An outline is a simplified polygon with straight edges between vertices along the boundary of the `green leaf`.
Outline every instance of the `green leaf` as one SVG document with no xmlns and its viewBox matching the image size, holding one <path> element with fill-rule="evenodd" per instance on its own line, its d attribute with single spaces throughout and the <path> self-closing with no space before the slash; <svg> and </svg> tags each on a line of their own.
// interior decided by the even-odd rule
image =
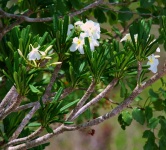
<svg viewBox="0 0 166 150">
<path fill-rule="evenodd" d="M 158 118 L 152 118 L 149 120 L 148 127 L 152 129 L 156 128 L 157 124 L 158 126 L 159 120 Z"/>
<path fill-rule="evenodd" d="M 158 150 L 158 147 L 154 140 L 148 140 L 144 146 L 143 149 L 146 150 Z"/>
<path fill-rule="evenodd" d="M 13 75 L 14 80 L 17 87 L 19 87 L 19 83 L 18 74 L 17 72 L 14 72 Z"/>
<path fill-rule="evenodd" d="M 133 119 L 134 119 L 142 125 L 144 124 L 145 120 L 145 115 L 142 110 L 138 108 L 134 108 L 132 112 Z"/>
<path fill-rule="evenodd" d="M 145 116 L 147 120 L 148 123 L 150 118 L 151 119 L 153 115 L 153 111 L 151 107 L 147 106 L 145 109 Z"/>
<path fill-rule="evenodd" d="M 11 72 L 12 74 L 13 70 L 13 69 L 10 59 L 7 57 L 5 60 L 6 65 L 10 73 Z"/>
<path fill-rule="evenodd" d="M 18 71 L 19 69 L 19 56 L 17 51 L 15 52 L 14 53 L 14 71 Z"/>
<path fill-rule="evenodd" d="M 51 103 L 55 103 L 60 97 L 63 91 L 63 87 L 60 87 L 58 90 Z"/>
<path fill-rule="evenodd" d="M 102 9 L 98 8 L 97 7 L 94 11 L 94 16 L 97 20 L 99 23 L 103 23 L 107 21 L 107 19 L 105 15 L 105 14 Z"/>
<path fill-rule="evenodd" d="M 14 83 L 14 81 L 12 77 L 11 78 L 9 74 L 8 74 L 3 70 L 2 69 L 3 74 L 11 81 Z"/>
<path fill-rule="evenodd" d="M 141 7 L 148 8 L 152 6 L 155 1 L 156 0 L 140 0 L 140 3 Z"/>
<path fill-rule="evenodd" d="M 165 117 L 162 117 L 159 122 L 161 126 L 161 127 L 158 134 L 159 137 L 166 136 L 166 121 Z"/>
<path fill-rule="evenodd" d="M 145 130 L 143 134 L 143 138 L 147 138 L 147 140 L 144 146 L 144 150 L 157 150 L 158 148 L 157 144 L 155 142 L 155 136 L 153 132 L 149 130 Z"/>
<path fill-rule="evenodd" d="M 157 99 L 159 100 L 154 101 L 153 104 L 155 110 L 158 111 L 162 111 L 164 109 L 163 100 L 161 99 Z"/>
<path fill-rule="evenodd" d="M 159 97 L 159 96 L 155 91 L 154 93 L 153 89 L 149 89 L 149 95 L 151 96 L 151 100 L 152 102 L 156 101 Z"/>
<path fill-rule="evenodd" d="M 120 32 L 119 28 L 115 27 L 117 26 L 112 26 L 112 30 L 120 37 L 122 37 L 122 33 Z"/>
<path fill-rule="evenodd" d="M 82 72 L 85 66 L 85 62 L 82 62 L 80 65 L 79 70 L 80 74 Z"/>
<path fill-rule="evenodd" d="M 127 94 L 127 90 L 124 83 L 122 82 L 120 82 L 121 87 L 120 90 L 120 96 L 121 98 L 125 98 Z"/>
<path fill-rule="evenodd" d="M 137 8 L 138 13 L 142 16 L 142 17 L 146 18 L 150 17 L 151 13 L 149 10 L 150 9 L 142 8 Z M 143 15 L 141 15 L 141 14 L 142 14 Z"/>
<path fill-rule="evenodd" d="M 125 21 L 129 21 L 133 16 L 133 14 L 129 8 L 125 7 L 123 7 L 123 8 L 119 10 L 118 19 L 123 22 Z"/>
<path fill-rule="evenodd" d="M 14 52 L 14 47 L 12 43 L 11 42 L 7 42 L 8 47 Z"/>
<path fill-rule="evenodd" d="M 36 87 L 31 84 L 29 84 L 29 86 L 32 92 L 34 93 L 41 94 L 41 91 L 36 88 Z"/>
<path fill-rule="evenodd" d="M 140 100 L 143 100 L 142 97 L 138 96 L 134 99 L 136 102 L 142 101 Z"/>
<path fill-rule="evenodd" d="M 166 136 L 162 136 L 159 141 L 159 149 L 161 150 L 165 150 L 166 148 Z"/>
<path fill-rule="evenodd" d="M 61 112 L 62 112 L 75 104 L 80 100 L 78 99 L 74 101 L 69 103 L 61 108 L 60 111 Z"/>
<path fill-rule="evenodd" d="M 121 127 L 124 131 L 126 127 L 126 123 L 123 121 L 122 117 L 122 114 L 121 113 L 118 117 L 118 121 L 121 126 Z"/>
<path fill-rule="evenodd" d="M 59 20 L 57 16 L 58 15 L 53 15 L 53 30 L 55 35 L 59 29 Z"/>
<path fill-rule="evenodd" d="M 38 44 L 41 45 L 42 45 L 48 35 L 48 32 L 45 32 L 43 36 L 39 38 L 39 40 Z"/>
<path fill-rule="evenodd" d="M 79 0 L 70 0 L 70 2 L 74 8 L 79 9 L 80 9 L 81 5 L 81 1 Z"/>
<path fill-rule="evenodd" d="M 65 43 L 67 35 L 68 28 L 69 22 L 69 17 L 67 16 L 64 17 L 63 28 L 63 33 L 62 37 L 63 35 L 62 42 Z"/>
<path fill-rule="evenodd" d="M 70 125 L 75 123 L 70 121 L 69 121 L 65 121 L 64 124 L 66 125 Z"/>
<path fill-rule="evenodd" d="M 123 111 L 122 114 L 122 118 L 127 125 L 130 125 L 132 121 L 132 115 L 127 111 Z"/>
<path fill-rule="evenodd" d="M 155 139 L 154 133 L 153 132 L 149 130 L 145 130 L 143 134 L 143 138 L 148 138 L 146 139 L 150 138 Z"/>
<path fill-rule="evenodd" d="M 109 24 L 112 25 L 115 23 L 116 23 L 117 19 L 117 14 L 114 12 L 110 10 L 109 9 L 106 13 L 107 15 Z M 120 31 L 119 33 L 121 34 Z M 115 32 L 115 31 L 114 30 L 114 32 Z"/>
<path fill-rule="evenodd" d="M 54 133 L 52 128 L 48 126 L 45 127 L 48 133 Z"/>
<path fill-rule="evenodd" d="M 28 127 L 40 127 L 41 125 L 41 123 L 33 122 L 32 122 L 28 124 Z"/>
</svg>

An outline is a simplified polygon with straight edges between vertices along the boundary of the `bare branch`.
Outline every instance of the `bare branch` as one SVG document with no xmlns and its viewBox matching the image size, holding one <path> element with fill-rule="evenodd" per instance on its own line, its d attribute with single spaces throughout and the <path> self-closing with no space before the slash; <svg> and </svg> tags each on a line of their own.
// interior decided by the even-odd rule
<svg viewBox="0 0 166 150">
<path fill-rule="evenodd" d="M 81 14 L 86 11 L 92 8 L 96 7 L 100 5 L 105 1 L 103 0 L 97 0 L 93 3 L 92 3 L 89 5 L 75 12 L 69 13 L 69 16 L 72 17 L 76 16 L 77 15 Z"/>
<path fill-rule="evenodd" d="M 1 29 L 0 36 L 0 41 L 2 39 L 4 35 L 12 29 L 14 29 L 12 28 L 22 23 L 23 22 L 24 22 L 23 18 L 21 16 L 19 19 L 14 22 L 14 23 L 7 27 L 5 27 L 2 31 Z M 33 12 L 30 10 L 29 10 L 23 15 L 27 16 L 31 15 Z M 3 11 L 0 7 L 0 13 Z M 5 12 L 4 11 L 4 13 L 5 13 Z"/>
<path fill-rule="evenodd" d="M 18 128 L 16 130 L 13 134 L 10 140 L 10 141 L 16 139 L 19 135 L 23 129 L 32 117 L 36 111 L 40 108 L 40 103 L 37 103 L 25 117 L 22 121 Z M 43 103 L 45 103 L 49 98 L 51 94 L 51 89 L 55 81 L 59 71 L 61 67 L 61 64 L 58 64 L 55 68 L 50 81 L 47 87 L 46 88 L 45 92 L 42 98 Z"/>
<path fill-rule="evenodd" d="M 18 95 L 16 99 L 9 108 L 6 109 L 3 114 L 0 115 L 0 120 L 4 119 L 4 118 L 16 109 L 20 104 L 23 98 L 23 96 L 19 95 Z"/>
<path fill-rule="evenodd" d="M 106 94 L 115 86 L 118 81 L 118 79 L 116 78 L 114 79 L 113 79 L 111 83 L 108 85 L 107 86 L 103 91 L 90 101 L 86 104 L 80 109 L 79 109 L 75 115 L 70 119 L 73 120 L 76 118 L 91 106 L 96 103 L 101 99 L 104 97 L 105 97 Z"/>
<path fill-rule="evenodd" d="M 14 140 L 10 142 L 3 146 L 4 147 L 9 147 L 11 145 L 15 145 L 21 143 L 26 142 L 35 138 L 45 129 L 43 127 L 40 127 L 36 130 L 34 130 L 36 131 L 29 135 L 29 136 L 17 139 Z"/>
<path fill-rule="evenodd" d="M 75 114 L 84 104 L 88 98 L 89 98 L 93 91 L 94 91 L 95 87 L 96 84 L 94 80 L 92 78 L 92 81 L 89 87 L 81 99 L 78 103 L 76 107 L 74 109 L 69 116 L 67 120 L 70 120 Z"/>
<path fill-rule="evenodd" d="M 27 149 L 37 146 L 41 144 L 46 143 L 46 141 L 55 135 L 58 135 L 64 132 L 65 131 L 72 131 L 78 129 L 78 127 L 76 126 L 71 127 L 62 125 L 61 126 L 57 128 L 52 132 L 54 133 L 49 133 L 34 140 L 27 142 L 26 143 L 11 147 L 10 147 L 6 150 L 18 150 Z"/>
<path fill-rule="evenodd" d="M 0 17 L 7 18 L 19 19 L 23 21 L 30 22 L 48 22 L 53 20 L 53 19 L 52 17 L 40 18 L 30 18 L 25 15 L 17 15 L 8 13 L 4 11 L 0 8 L 0 12 L 1 16 Z M 67 14 L 71 17 L 73 17 L 82 13 L 92 8 L 96 7 L 102 3 L 103 3 L 103 0 L 97 0 L 93 3 L 92 3 L 85 7 L 81 9 L 74 12 Z"/>
<path fill-rule="evenodd" d="M 15 87 L 13 85 L 11 88 L 4 98 L 0 104 L 0 114 L 2 114 L 5 110 L 6 106 L 8 105 L 11 100 L 12 102 L 12 99 L 17 99 L 15 98 L 19 95 L 18 94 Z"/>
<path fill-rule="evenodd" d="M 23 105 L 20 106 L 15 109 L 14 112 L 15 112 L 28 109 L 33 107 L 39 102 L 33 102 Z"/>
</svg>

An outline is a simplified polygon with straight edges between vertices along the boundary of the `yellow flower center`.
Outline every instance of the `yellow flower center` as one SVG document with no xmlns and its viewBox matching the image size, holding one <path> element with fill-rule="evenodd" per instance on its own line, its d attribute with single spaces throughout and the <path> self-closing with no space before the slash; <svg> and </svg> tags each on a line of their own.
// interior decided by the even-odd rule
<svg viewBox="0 0 166 150">
<path fill-rule="evenodd" d="M 154 62 L 155 61 L 151 58 L 150 57 L 149 61 L 152 65 Z"/>
<path fill-rule="evenodd" d="M 81 40 L 78 40 L 77 43 L 79 46 L 81 44 Z"/>
</svg>

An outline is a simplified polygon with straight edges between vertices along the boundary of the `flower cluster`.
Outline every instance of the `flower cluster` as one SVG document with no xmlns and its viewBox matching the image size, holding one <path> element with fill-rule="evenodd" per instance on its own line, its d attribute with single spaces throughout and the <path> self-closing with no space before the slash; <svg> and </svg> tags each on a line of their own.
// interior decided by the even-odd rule
<svg viewBox="0 0 166 150">
<path fill-rule="evenodd" d="M 152 54 L 146 58 L 148 58 L 148 60 L 147 65 L 151 65 L 150 66 L 148 69 L 150 70 L 154 73 L 158 72 L 157 71 L 157 67 L 159 63 L 158 59 L 157 58 L 161 56 Z M 126 34 L 120 41 L 120 42 L 125 41 L 131 41 L 131 37 L 130 34 Z M 134 37 L 135 42 L 137 42 L 138 34 L 135 34 Z M 160 48 L 158 47 L 156 50 L 156 52 L 160 52 Z M 153 43 L 155 41 L 154 39 Z"/>
<path fill-rule="evenodd" d="M 83 45 L 85 44 L 84 40 L 86 36 L 89 40 L 91 51 L 94 51 L 95 47 L 95 46 L 99 46 L 99 44 L 98 40 L 100 37 L 100 27 L 99 23 L 94 22 L 91 20 L 86 20 L 86 22 L 84 23 L 81 21 L 77 21 L 74 25 L 74 26 L 70 24 L 68 27 L 68 35 L 70 34 L 72 29 L 74 28 L 77 33 L 78 31 L 79 35 L 80 36 L 73 38 L 72 46 L 71 44 L 70 51 L 72 51 L 73 52 L 77 50 L 82 54 L 84 54 L 84 52 Z"/>
</svg>

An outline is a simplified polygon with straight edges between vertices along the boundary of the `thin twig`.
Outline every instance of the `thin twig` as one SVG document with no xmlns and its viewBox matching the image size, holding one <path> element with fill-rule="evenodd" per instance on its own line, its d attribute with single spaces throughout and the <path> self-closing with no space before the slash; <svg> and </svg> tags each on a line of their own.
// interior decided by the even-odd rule
<svg viewBox="0 0 166 150">
<path fill-rule="evenodd" d="M 54 129 L 53 133 L 49 133 L 34 140 L 26 142 L 26 143 L 15 146 L 10 147 L 6 150 L 17 150 L 28 149 L 39 145 L 44 143 L 49 139 L 55 135 L 58 135 L 64 132 L 65 131 L 72 131 L 77 129 L 79 127 L 75 126 L 71 127 L 62 125 L 61 126 L 55 129 Z"/>
<path fill-rule="evenodd" d="M 33 102 L 23 105 L 20 106 L 15 109 L 14 112 L 25 110 L 31 108 L 35 106 L 38 102 Z"/>
<path fill-rule="evenodd" d="M 20 18 L 10 25 L 2 29 L 4 30 L 1 30 L 0 35 L 0 41 L 2 39 L 4 35 L 16 26 L 22 23 L 23 22 L 24 22 L 23 18 L 21 16 Z M 32 14 L 33 12 L 30 10 L 29 10 L 22 15 L 24 16 L 28 16 Z M 0 12 L 1 14 L 3 10 L 0 8 Z M 5 12 L 4 11 L 4 13 L 5 13 Z"/>
<path fill-rule="evenodd" d="M 16 139 L 7 143 L 7 144 L 2 147 L 6 148 L 4 147 L 9 147 L 11 145 L 16 145 L 17 144 L 26 142 L 31 140 L 35 138 L 40 134 L 41 134 L 44 129 L 43 127 L 39 127 L 36 131 L 35 129 L 35 132 L 34 132 L 28 136 L 22 138 Z"/>
<path fill-rule="evenodd" d="M 74 109 L 69 116 L 67 120 L 69 121 L 71 118 L 72 120 L 72 118 L 76 113 L 84 104 L 88 98 L 89 98 L 93 91 L 94 91 L 95 87 L 96 84 L 94 80 L 92 78 L 92 81 L 89 87 L 81 99 L 78 103 L 76 107 Z"/>
<path fill-rule="evenodd" d="M 140 78 L 140 77 L 142 70 L 142 62 L 140 61 L 138 61 L 138 67 L 137 72 L 138 70 L 137 77 L 137 85 L 140 86 L 140 81 L 141 83 Z"/>
<path fill-rule="evenodd" d="M 101 99 L 104 97 L 105 97 L 106 94 L 117 84 L 118 80 L 116 77 L 115 80 L 114 78 L 108 86 L 107 84 L 107 86 L 103 91 L 90 101 L 77 111 L 77 112 L 71 119 L 71 121 L 75 119 L 76 118 L 91 106 L 96 103 Z"/>
<path fill-rule="evenodd" d="M 25 15 L 17 15 L 8 13 L 4 11 L 0 8 L 0 12 L 1 16 L 0 17 L 7 18 L 19 19 L 23 21 L 30 22 L 49 22 L 53 20 L 53 19 L 52 17 L 40 18 L 31 18 Z M 68 14 L 70 17 L 73 17 L 77 15 L 81 14 L 86 11 L 92 8 L 96 7 L 104 2 L 102 1 L 104 0 L 96 0 L 96 1 L 83 8 L 76 11 Z"/>
</svg>

